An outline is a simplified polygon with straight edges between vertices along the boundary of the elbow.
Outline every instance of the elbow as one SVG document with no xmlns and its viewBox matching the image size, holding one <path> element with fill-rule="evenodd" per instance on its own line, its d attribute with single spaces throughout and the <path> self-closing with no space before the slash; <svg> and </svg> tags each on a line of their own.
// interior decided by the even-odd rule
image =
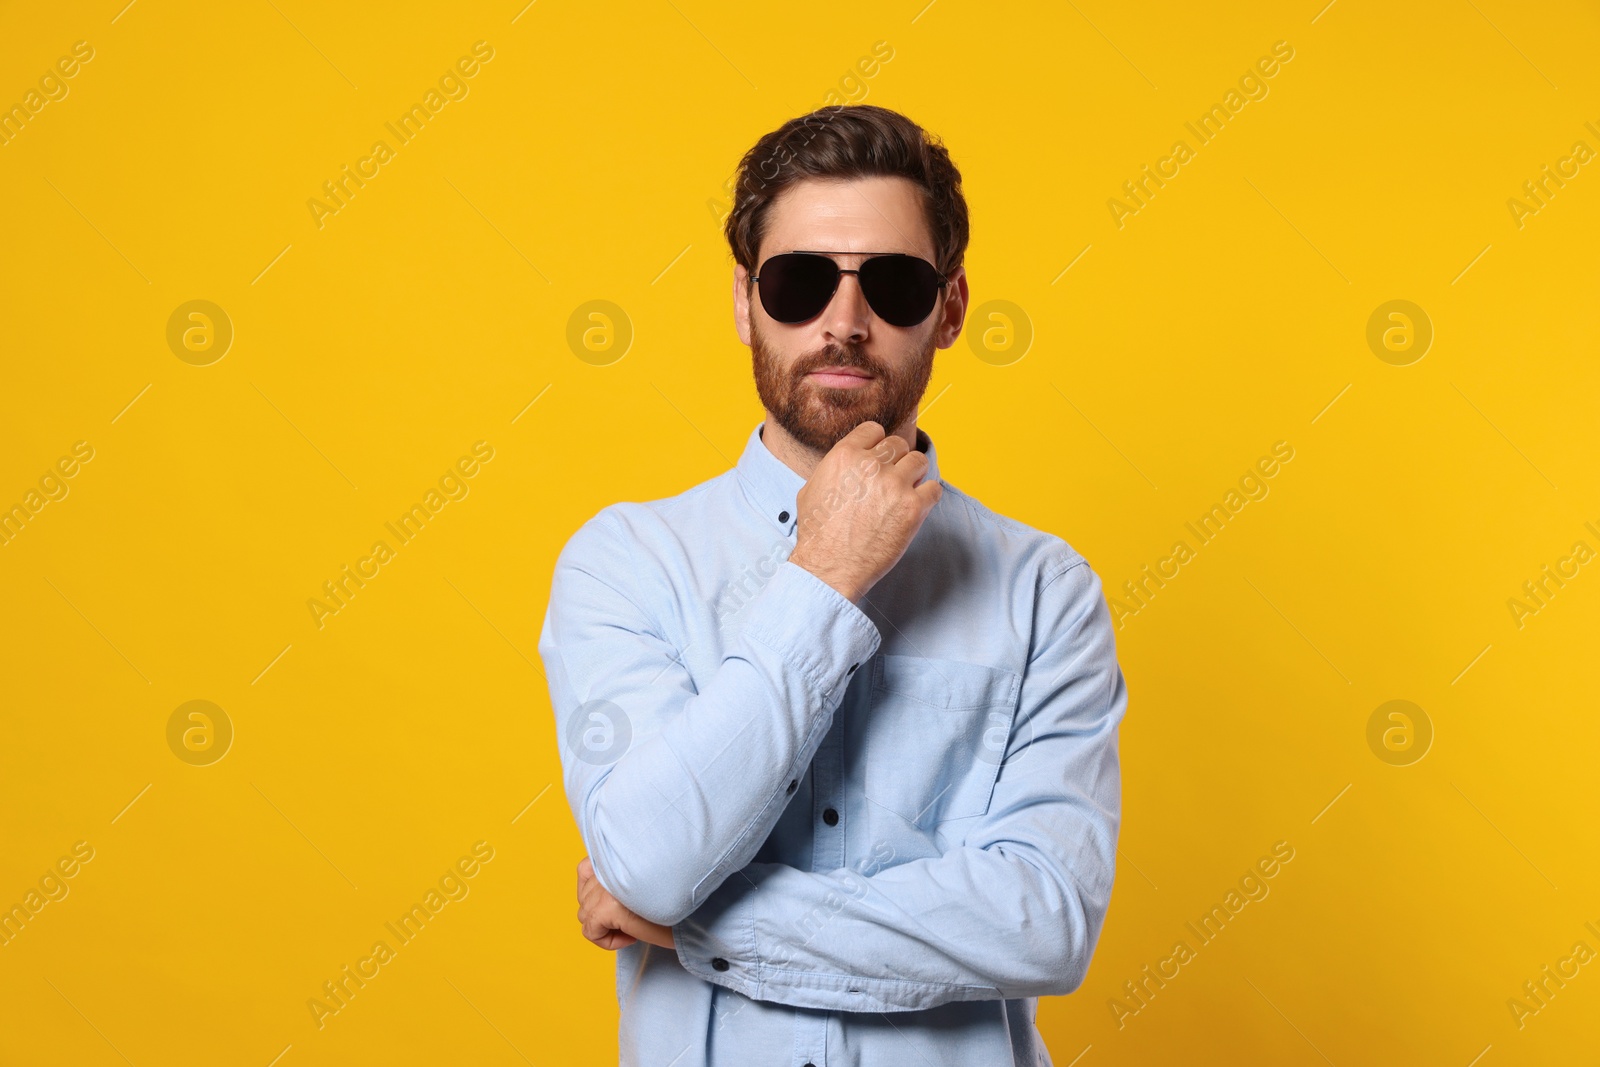
<svg viewBox="0 0 1600 1067">
<path fill-rule="evenodd" d="M 1017 970 L 1011 975 L 1012 989 L 1006 993 L 1008 997 L 1064 996 L 1076 992 L 1085 981 L 1103 923 L 1104 907 L 1084 909 L 1082 897 L 1069 893 L 1061 901 L 1061 906 L 1050 914 L 1050 921 L 1038 923 L 1031 929 L 1024 929 L 1018 952 L 1014 957 Z"/>
<path fill-rule="evenodd" d="M 1009 982 L 999 985 L 1008 999 L 1049 996 L 1065 996 L 1075 992 L 1082 986 L 1087 974 L 1093 945 L 1084 945 L 1081 940 L 1069 936 L 1064 939 L 1042 939 L 1034 950 L 1026 956 L 1017 959 L 1018 969 L 1009 976 Z"/>
<path fill-rule="evenodd" d="M 627 898 L 617 894 L 617 899 L 640 917 L 650 922 L 669 927 L 674 926 L 693 913 L 695 907 L 686 888 L 680 889 L 658 883 L 641 886 Z"/>
<path fill-rule="evenodd" d="M 996 984 L 1007 999 L 1070 995 L 1082 986 L 1088 972 L 1088 953 L 1070 941 L 1042 940 L 1024 956 L 1013 957 L 1013 970 L 999 977 Z"/>
<path fill-rule="evenodd" d="M 645 920 L 665 926 L 673 926 L 696 910 L 692 899 L 696 880 L 642 842 L 634 840 L 620 841 L 612 838 L 601 829 L 604 820 L 596 820 L 586 842 L 597 879 L 618 902 Z"/>
<path fill-rule="evenodd" d="M 1049 918 L 1036 942 L 1038 949 L 1034 962 L 1040 995 L 1063 996 L 1076 992 L 1084 983 L 1108 912 L 1113 883 L 1111 858 L 1107 856 L 1070 867 L 1053 880 L 1053 895 Z"/>
<path fill-rule="evenodd" d="M 1069 951 L 1057 957 L 1053 971 L 1049 978 L 1042 995 L 1051 996 L 1063 996 L 1073 994 L 1082 986 L 1088 971 L 1089 960 L 1087 952 Z"/>
<path fill-rule="evenodd" d="M 1086 910 L 1083 906 L 1085 898 L 1079 897 L 1070 921 L 1064 922 L 1058 943 L 1060 950 L 1056 974 L 1057 988 L 1052 995 L 1067 995 L 1075 992 L 1084 984 L 1103 925 L 1108 900 L 1096 899 Z"/>
</svg>

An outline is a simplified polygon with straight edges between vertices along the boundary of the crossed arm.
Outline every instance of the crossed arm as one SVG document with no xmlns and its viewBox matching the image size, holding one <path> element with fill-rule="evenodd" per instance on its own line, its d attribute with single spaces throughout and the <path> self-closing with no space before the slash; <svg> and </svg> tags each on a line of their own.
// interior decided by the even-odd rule
<svg viewBox="0 0 1600 1067">
<path fill-rule="evenodd" d="M 1128 700 L 1098 579 L 1081 557 L 1061 557 L 1041 580 L 1017 718 L 989 809 L 969 831 L 964 844 L 936 857 L 888 866 L 865 878 L 848 870 L 811 872 L 751 860 L 783 810 L 785 784 L 810 762 L 847 679 L 847 667 L 876 651 L 877 632 L 851 603 L 793 564 L 785 563 L 744 610 L 750 614 L 717 673 L 697 693 L 645 612 L 604 581 L 581 549 L 560 561 L 542 645 L 558 712 L 599 697 L 628 709 L 634 742 L 616 762 L 598 768 L 563 751 L 567 793 L 590 853 L 579 866 L 580 921 L 589 940 L 611 950 L 639 940 L 673 949 L 691 973 L 759 999 L 799 1006 L 849 1010 L 914 1010 L 949 1001 L 1068 993 L 1081 984 L 1109 902 L 1121 805 L 1116 733 Z M 766 749 L 761 758 L 717 765 L 733 730 Z M 611 530 L 597 526 L 588 552 L 619 549 Z M 750 765 L 784 768 L 773 781 L 753 781 Z"/>
</svg>

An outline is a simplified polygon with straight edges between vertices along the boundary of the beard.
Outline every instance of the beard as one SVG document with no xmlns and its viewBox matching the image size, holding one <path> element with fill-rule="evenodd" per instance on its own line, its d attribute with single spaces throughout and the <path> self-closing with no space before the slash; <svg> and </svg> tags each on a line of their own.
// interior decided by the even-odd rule
<svg viewBox="0 0 1600 1067">
<path fill-rule="evenodd" d="M 803 356 L 787 368 L 762 335 L 757 319 L 752 315 L 751 334 L 754 378 L 762 405 L 791 437 L 820 456 L 827 453 L 836 443 L 864 421 L 876 421 L 890 434 L 913 414 L 930 381 L 936 345 L 932 330 L 922 351 L 899 374 L 867 354 L 858 344 L 829 344 L 815 354 Z M 808 373 L 829 366 L 857 368 L 873 376 L 869 384 L 847 389 L 823 385 L 807 378 Z"/>
</svg>

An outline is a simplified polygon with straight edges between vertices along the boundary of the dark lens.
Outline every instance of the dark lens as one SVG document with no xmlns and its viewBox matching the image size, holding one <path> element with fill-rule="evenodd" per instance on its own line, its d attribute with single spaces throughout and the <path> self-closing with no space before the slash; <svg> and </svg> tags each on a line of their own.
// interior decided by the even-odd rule
<svg viewBox="0 0 1600 1067">
<path fill-rule="evenodd" d="M 925 320 L 936 302 L 940 278 L 936 268 L 921 258 L 908 255 L 890 255 L 870 258 L 861 265 L 858 277 L 864 294 L 873 311 L 886 322 L 899 327 L 912 327 Z"/>
<path fill-rule="evenodd" d="M 828 257 L 803 253 L 787 253 L 771 257 L 761 266 L 757 282 L 761 302 L 768 315 L 778 322 L 790 324 L 804 322 L 814 317 L 826 307 L 836 287 L 839 277 L 837 265 Z"/>
</svg>

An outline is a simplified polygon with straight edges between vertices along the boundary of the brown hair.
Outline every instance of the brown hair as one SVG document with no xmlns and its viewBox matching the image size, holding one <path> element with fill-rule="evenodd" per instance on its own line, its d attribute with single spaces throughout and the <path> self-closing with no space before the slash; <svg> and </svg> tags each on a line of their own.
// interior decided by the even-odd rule
<svg viewBox="0 0 1600 1067">
<path fill-rule="evenodd" d="M 875 176 L 901 176 L 922 189 L 924 209 L 935 252 L 935 266 L 946 276 L 961 266 L 969 237 L 969 221 L 959 173 L 942 142 L 904 115 L 878 106 L 861 104 L 826 107 L 793 119 L 763 137 L 746 152 L 739 165 L 732 206 L 723 227 L 736 262 L 754 276 L 767 208 L 785 189 L 803 180 L 845 180 Z"/>
</svg>

